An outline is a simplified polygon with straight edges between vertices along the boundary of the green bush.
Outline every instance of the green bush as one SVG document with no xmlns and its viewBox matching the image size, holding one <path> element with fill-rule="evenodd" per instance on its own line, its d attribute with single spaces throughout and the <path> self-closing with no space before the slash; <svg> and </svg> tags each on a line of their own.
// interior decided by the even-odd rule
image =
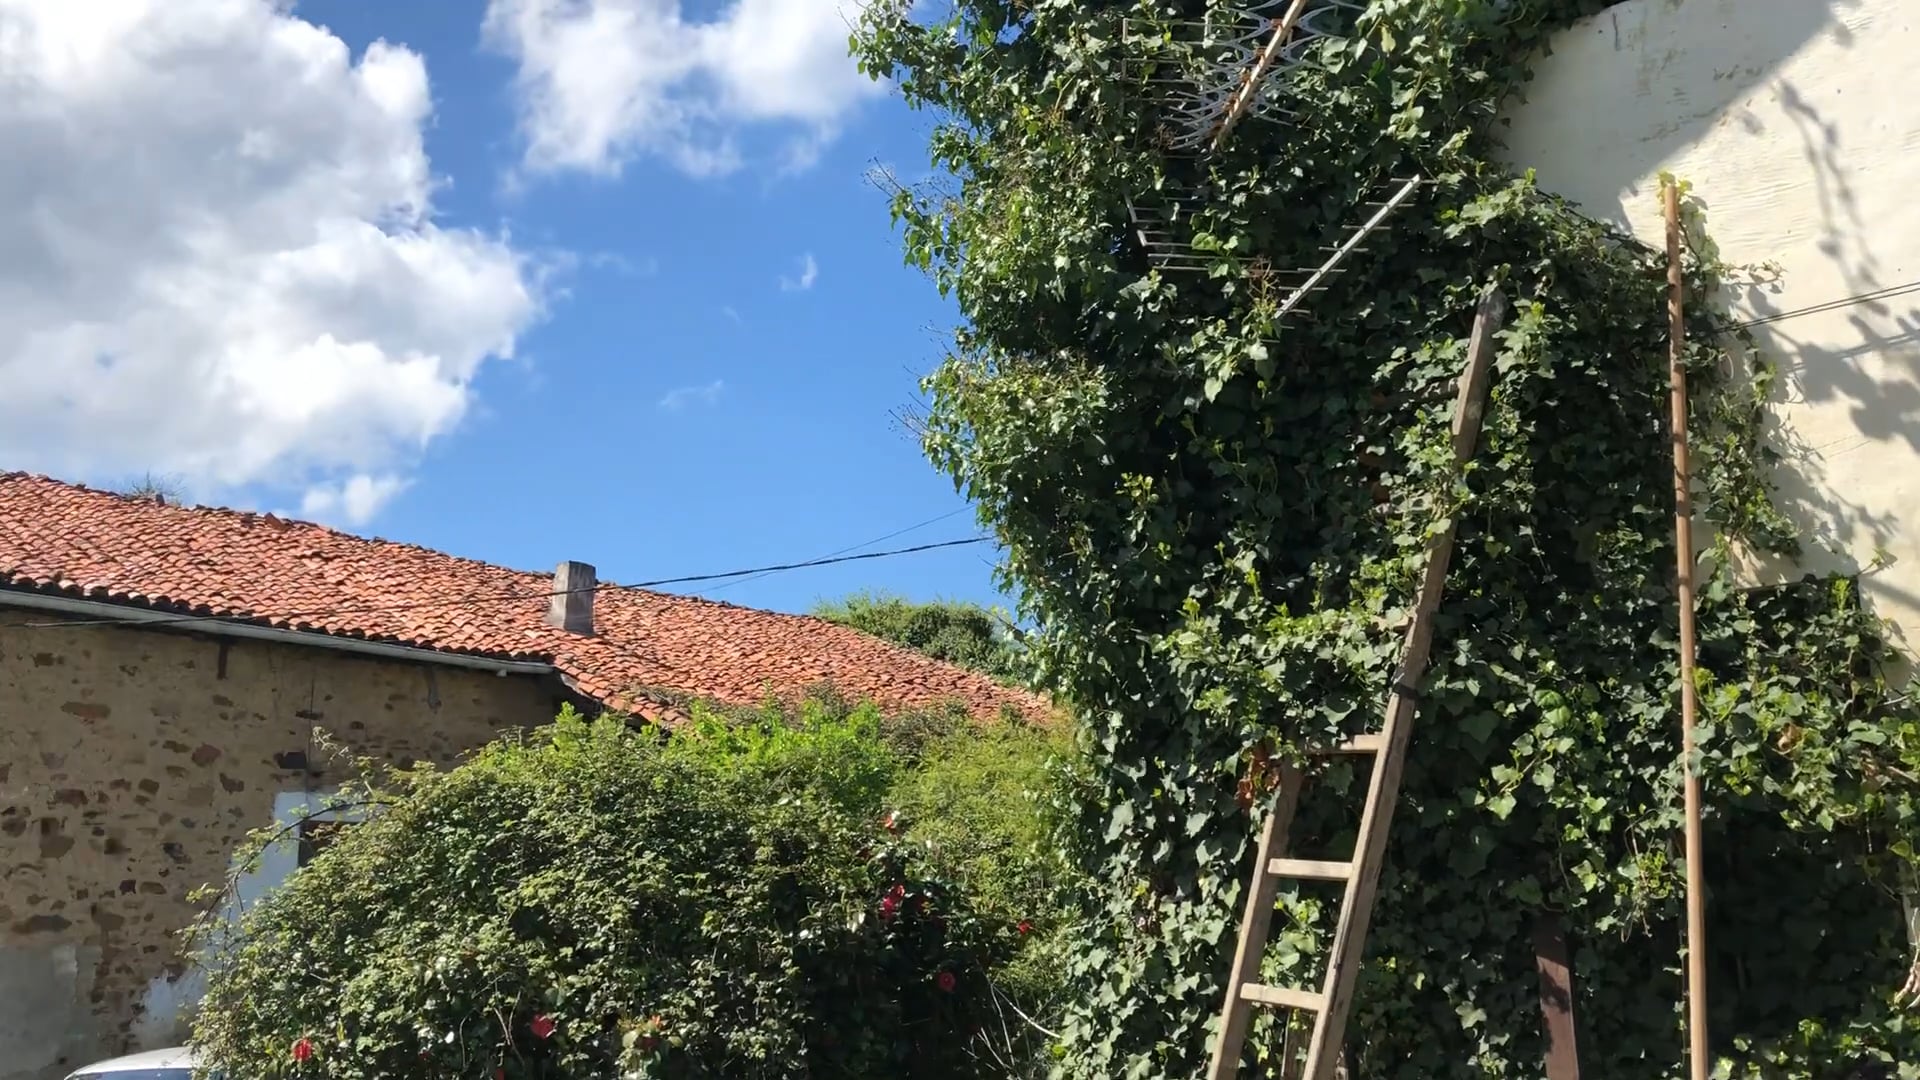
<svg viewBox="0 0 1920 1080">
<path fill-rule="evenodd" d="M 878 711 L 817 697 L 795 707 L 727 715 L 696 705 L 692 722 L 670 736 L 566 713 L 552 727 L 489 747 L 458 769 L 393 774 L 345 796 L 381 807 L 244 916 L 237 934 L 208 936 L 209 992 L 195 1019 L 194 1040 L 211 1067 L 232 1075 L 343 1077 L 898 1077 L 1004 1076 L 1039 1048 L 1018 1015 L 1037 1015 L 1058 1000 L 1025 961 L 1058 917 L 1018 915 L 1016 905 L 1058 904 L 1047 869 L 1022 872 L 1044 831 L 1045 806 L 1017 787 L 1046 780 L 1037 764 L 1055 737 L 1011 732 L 983 735 L 977 753 L 956 730 L 912 758 L 890 745 Z M 942 773 L 992 758 L 1001 813 L 946 819 L 945 808 L 974 813 Z M 912 813 L 887 814 L 897 787 Z M 978 869 L 989 856 L 1001 861 L 990 878 Z"/>
</svg>

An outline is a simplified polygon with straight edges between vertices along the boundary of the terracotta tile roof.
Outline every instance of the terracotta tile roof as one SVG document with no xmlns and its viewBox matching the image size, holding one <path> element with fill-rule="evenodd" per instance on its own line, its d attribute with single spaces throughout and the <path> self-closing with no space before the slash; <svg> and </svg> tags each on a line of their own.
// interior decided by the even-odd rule
<svg viewBox="0 0 1920 1080">
<path fill-rule="evenodd" d="M 0 589 L 31 590 L 469 655 L 549 662 L 581 692 L 599 701 L 657 716 L 675 711 L 641 692 L 650 689 L 744 705 L 823 683 L 889 707 L 921 707 L 959 699 L 983 717 L 1009 705 L 1035 718 L 1047 711 L 1040 699 L 1002 687 L 992 680 L 822 620 L 631 588 L 603 587 L 594 597 L 595 637 L 577 636 L 546 624 L 551 574 L 512 570 L 406 544 L 348 535 L 319 525 L 230 510 L 166 505 L 20 473 L 0 473 Z"/>
</svg>

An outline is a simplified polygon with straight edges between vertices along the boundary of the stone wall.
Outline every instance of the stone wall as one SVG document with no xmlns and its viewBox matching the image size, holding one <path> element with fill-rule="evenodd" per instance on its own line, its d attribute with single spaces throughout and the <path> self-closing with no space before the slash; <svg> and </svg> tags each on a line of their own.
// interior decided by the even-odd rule
<svg viewBox="0 0 1920 1080">
<path fill-rule="evenodd" d="M 0 1004 L 0 1080 L 44 1080 L 104 1056 L 181 1037 L 174 1016 L 142 1015 L 148 1005 L 190 998 L 176 936 L 196 914 L 187 896 L 228 873 L 231 852 L 247 831 L 273 822 L 276 796 L 330 790 L 344 778 L 311 743 L 315 726 L 360 754 L 400 763 L 422 760 L 448 764 L 505 728 L 544 722 L 556 711 L 555 686 L 534 678 L 367 658 L 331 650 L 103 626 L 46 626 L 52 615 L 0 607 Z"/>
</svg>

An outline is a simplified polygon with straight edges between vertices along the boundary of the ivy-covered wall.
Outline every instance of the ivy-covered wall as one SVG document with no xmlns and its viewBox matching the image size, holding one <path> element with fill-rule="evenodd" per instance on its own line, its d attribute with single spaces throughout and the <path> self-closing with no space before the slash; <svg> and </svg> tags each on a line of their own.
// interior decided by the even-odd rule
<svg viewBox="0 0 1920 1080">
<path fill-rule="evenodd" d="M 1531 928 L 1550 914 L 1572 937 L 1585 1070 L 1608 1078 L 1683 1076 L 1679 997 L 1678 732 L 1663 259 L 1497 165 L 1493 119 L 1549 36 L 1605 5 L 1571 0 L 1377 0 L 1324 15 L 1336 36 L 1283 78 L 1297 124 L 1246 123 L 1217 156 L 1170 153 L 1166 82 L 1193 75 L 1178 46 L 1215 7 L 1196 3 L 961 0 L 941 26 L 897 3 L 870 9 L 857 40 L 870 66 L 943 117 L 930 149 L 951 180 L 897 194 L 908 256 L 958 300 L 966 320 L 931 386 L 928 451 L 995 524 L 1040 635 L 1036 658 L 1086 718 L 1091 779 L 1080 800 L 1079 857 L 1101 884 L 1076 954 L 1080 1001 L 1060 1040 L 1063 1076 L 1188 1078 L 1203 1072 L 1258 822 L 1234 797 L 1252 748 L 1268 741 L 1288 752 L 1376 723 L 1425 536 L 1448 513 L 1460 535 L 1350 1038 L 1357 1077 L 1538 1076 L 1543 1051 Z M 1846 578 L 1742 591 L 1710 552 L 1700 601 L 1715 1047 L 1729 1076 L 1800 1077 L 1920 1062 L 1920 1036 L 1891 1002 L 1909 958 L 1892 889 L 1912 851 L 1920 720 L 1879 674 L 1888 649 Z M 1701 513 L 1721 536 L 1788 555 L 1800 540 L 1765 485 L 1764 404 L 1717 317 L 1695 308 L 1688 350 Z M 1494 281 L 1514 300 L 1480 453 L 1463 475 L 1445 465 L 1445 417 L 1478 290 Z M 1436 179 L 1302 314 L 1279 319 L 1284 270 L 1311 266 L 1397 174 Z M 1287 897 L 1265 981 L 1312 985 L 1333 905 L 1313 893 Z M 1160 273 L 1128 228 L 1129 208 L 1201 194 L 1183 238 L 1207 265 L 1198 273 Z M 1351 842 L 1354 776 L 1333 770 L 1303 810 L 1301 855 L 1343 852 Z M 1696 295 L 1725 273 L 1698 236 L 1687 275 Z M 1248 1055 L 1270 1069 L 1279 1044 L 1273 1024 L 1258 1026 Z"/>
</svg>

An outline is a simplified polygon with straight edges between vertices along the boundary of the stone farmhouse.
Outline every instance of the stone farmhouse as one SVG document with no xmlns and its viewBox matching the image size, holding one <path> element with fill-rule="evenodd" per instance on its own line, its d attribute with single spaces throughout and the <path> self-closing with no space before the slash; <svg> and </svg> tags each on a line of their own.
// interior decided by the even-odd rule
<svg viewBox="0 0 1920 1080">
<path fill-rule="evenodd" d="M 824 684 L 893 709 L 961 704 L 977 716 L 1042 713 L 1042 702 L 982 677 L 819 620 L 598 583 L 591 565 L 565 561 L 554 574 L 518 571 L 264 514 L 174 506 L 17 473 L 0 475 L 0 1003 L 0 1080 L 51 1077 L 110 1052 L 173 1043 L 195 990 L 176 936 L 195 916 L 189 892 L 223 878 L 243 834 L 306 808 L 343 780 L 313 744 L 315 727 L 362 757 L 447 764 L 505 731 L 547 722 L 564 701 L 669 722 L 689 696 L 745 705 Z M 298 866 L 303 851 L 290 845 L 241 882 L 242 902 Z"/>
</svg>

